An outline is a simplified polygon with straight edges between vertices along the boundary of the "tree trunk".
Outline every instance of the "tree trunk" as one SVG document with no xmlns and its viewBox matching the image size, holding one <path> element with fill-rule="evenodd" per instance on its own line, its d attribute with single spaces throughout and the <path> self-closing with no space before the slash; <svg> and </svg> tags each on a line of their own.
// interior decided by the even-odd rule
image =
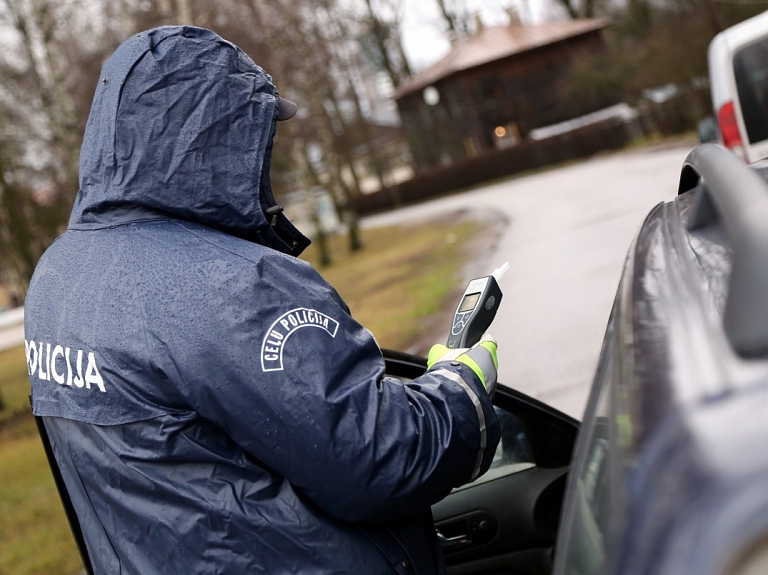
<svg viewBox="0 0 768 575">
<path fill-rule="evenodd" d="M 319 267 L 324 268 L 330 266 L 332 263 L 328 246 L 327 237 L 321 225 L 317 211 L 315 201 L 311 194 L 311 187 L 322 185 L 320 180 L 312 165 L 307 148 L 302 145 L 302 154 L 305 165 L 305 172 L 309 177 L 311 183 L 308 195 L 308 199 L 311 206 L 311 218 L 315 227 L 315 234 L 313 238 L 318 250 L 319 258 Z"/>
<path fill-rule="evenodd" d="M 569 15 L 571 19 L 578 19 L 579 15 L 576 8 L 573 4 L 572 0 L 559 0 L 560 4 L 565 8 Z"/>
<path fill-rule="evenodd" d="M 177 0 L 178 19 L 177 23 L 185 25 L 192 25 L 193 21 L 191 8 L 189 0 Z"/>
<path fill-rule="evenodd" d="M 469 24 L 465 15 L 460 15 L 455 11 L 450 9 L 447 5 L 445 0 L 437 0 L 438 5 L 442 16 L 448 27 L 451 42 L 468 34 L 470 29 Z"/>
<path fill-rule="evenodd" d="M 389 35 L 386 27 L 375 12 L 372 5 L 372 0 L 366 0 L 367 7 L 374 39 L 381 56 L 383 64 L 389 76 L 393 86 L 397 87 L 402 79 L 399 72 L 395 67 L 390 57 L 387 41 Z"/>
</svg>

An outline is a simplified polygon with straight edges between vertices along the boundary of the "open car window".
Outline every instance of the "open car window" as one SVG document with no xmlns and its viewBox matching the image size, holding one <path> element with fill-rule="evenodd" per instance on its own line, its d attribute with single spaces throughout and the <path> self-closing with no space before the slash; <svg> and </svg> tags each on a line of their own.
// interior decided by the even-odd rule
<svg viewBox="0 0 768 575">
<path fill-rule="evenodd" d="M 528 575 L 549 575 L 552 571 L 553 551 L 565 489 L 567 475 L 579 423 L 568 416 L 522 393 L 499 383 L 494 400 L 494 408 L 501 423 L 501 439 L 489 470 L 474 482 L 455 489 L 445 498 L 432 506 L 435 527 L 449 573 L 453 575 L 487 575 L 491 573 L 524 573 Z M 426 359 L 399 352 L 383 349 L 388 374 L 405 382 L 422 374 L 426 369 Z"/>
<path fill-rule="evenodd" d="M 518 416 L 495 405 L 495 410 L 499 419 L 501 430 L 501 439 L 489 470 L 473 482 L 457 488 L 455 491 L 474 486 L 535 467 L 532 451 L 521 420 Z"/>
</svg>

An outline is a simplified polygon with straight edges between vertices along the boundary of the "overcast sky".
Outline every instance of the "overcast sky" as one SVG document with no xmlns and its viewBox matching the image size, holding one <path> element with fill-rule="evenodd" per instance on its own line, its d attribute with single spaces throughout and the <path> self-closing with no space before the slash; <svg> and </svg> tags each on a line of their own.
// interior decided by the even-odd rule
<svg viewBox="0 0 768 575">
<path fill-rule="evenodd" d="M 411 64 L 416 71 L 421 70 L 440 59 L 449 50 L 449 43 L 442 31 L 445 25 L 439 13 L 438 5 L 435 0 L 406 0 L 403 28 L 403 43 Z M 552 0 L 465 0 L 471 14 L 479 14 L 485 26 L 507 24 L 509 20 L 506 10 L 512 8 L 517 10 L 525 23 L 537 23 L 562 17 L 562 13 Z"/>
</svg>

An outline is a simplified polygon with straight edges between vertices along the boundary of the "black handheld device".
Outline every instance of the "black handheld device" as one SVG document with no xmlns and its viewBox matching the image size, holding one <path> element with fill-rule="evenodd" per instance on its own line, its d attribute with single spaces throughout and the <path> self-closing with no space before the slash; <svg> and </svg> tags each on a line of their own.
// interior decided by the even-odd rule
<svg viewBox="0 0 768 575">
<path fill-rule="evenodd" d="M 506 263 L 488 276 L 471 280 L 465 290 L 454 315 L 451 331 L 446 346 L 451 349 L 470 347 L 479 341 L 492 322 L 498 309 L 502 296 L 498 281 L 510 266 Z"/>
</svg>

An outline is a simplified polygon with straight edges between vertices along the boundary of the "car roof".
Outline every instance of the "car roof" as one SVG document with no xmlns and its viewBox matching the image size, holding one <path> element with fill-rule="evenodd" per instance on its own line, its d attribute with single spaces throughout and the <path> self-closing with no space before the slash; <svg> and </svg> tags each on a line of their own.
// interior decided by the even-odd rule
<svg viewBox="0 0 768 575">
<path fill-rule="evenodd" d="M 729 88 L 734 81 L 731 62 L 735 52 L 741 48 L 768 35 L 768 10 L 758 15 L 730 27 L 716 35 L 710 43 L 708 49 L 708 59 L 712 92 L 713 104 L 716 111 L 727 100 L 733 99 L 733 88 Z"/>
<path fill-rule="evenodd" d="M 768 34 L 768 10 L 736 24 L 724 30 L 716 35 L 713 41 L 719 43 L 725 41 L 727 46 L 732 50 L 736 50 L 740 47 Z"/>
</svg>

